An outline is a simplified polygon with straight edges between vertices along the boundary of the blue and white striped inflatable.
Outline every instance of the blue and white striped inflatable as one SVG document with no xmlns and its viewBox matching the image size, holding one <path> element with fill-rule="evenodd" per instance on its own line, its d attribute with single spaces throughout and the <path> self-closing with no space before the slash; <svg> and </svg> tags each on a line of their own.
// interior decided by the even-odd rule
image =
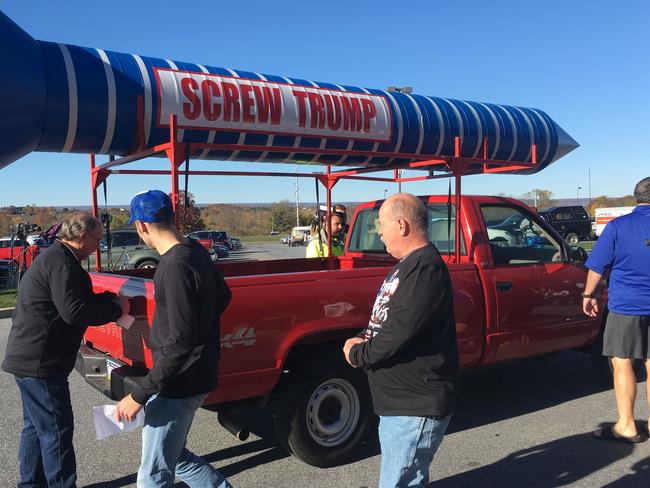
<svg viewBox="0 0 650 488">
<path fill-rule="evenodd" d="M 4 69 L 0 79 L 0 168 L 33 151 L 124 155 L 135 150 L 138 117 L 142 120 L 146 148 L 169 140 L 169 114 L 177 115 L 180 141 L 213 144 L 216 149 L 197 149 L 191 156 L 198 159 L 329 164 L 347 166 L 382 166 L 454 154 L 454 136 L 461 139 L 461 157 L 482 158 L 487 138 L 487 159 L 516 162 L 531 162 L 533 143 L 536 147 L 538 166 L 525 172 L 538 171 L 579 145 L 546 114 L 536 109 L 448 99 L 277 76 L 35 40 L 0 11 L 0 62 Z M 142 112 L 138 115 L 138 98 L 142 99 Z"/>
</svg>

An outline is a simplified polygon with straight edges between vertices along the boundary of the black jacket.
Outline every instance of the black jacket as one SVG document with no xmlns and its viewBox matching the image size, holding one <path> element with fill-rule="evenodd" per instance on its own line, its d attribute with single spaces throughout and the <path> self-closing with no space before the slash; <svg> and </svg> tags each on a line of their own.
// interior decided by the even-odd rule
<svg viewBox="0 0 650 488">
<path fill-rule="evenodd" d="M 20 376 L 43 378 L 66 375 L 72 371 L 83 335 L 88 325 L 101 325 L 115 320 L 121 316 L 121 308 L 111 300 L 115 296 L 109 293 L 95 294 L 92 289 L 91 279 L 71 250 L 57 241 L 34 261 L 26 273 L 20 284 L 4 361 L 1 366 L 5 371 Z"/>
<path fill-rule="evenodd" d="M 366 367 L 375 411 L 378 415 L 427 416 L 446 416 L 453 413 L 457 394 L 457 379 L 459 366 L 453 305 L 453 293 L 448 269 L 434 245 L 428 245 L 413 252 L 394 266 L 383 283 L 377 296 L 368 326 L 361 334 L 367 341 L 353 346 L 350 352 L 350 360 L 354 365 Z"/>
<path fill-rule="evenodd" d="M 153 357 L 153 367 L 132 392 L 133 399 L 143 405 L 155 392 L 166 398 L 184 398 L 212 391 L 217 385 L 217 369 L 220 352 L 220 316 L 231 300 L 231 293 L 223 277 L 213 263 L 206 249 L 194 239 L 185 239 L 162 255 L 154 276 L 155 310 L 149 337 L 149 343 Z"/>
</svg>

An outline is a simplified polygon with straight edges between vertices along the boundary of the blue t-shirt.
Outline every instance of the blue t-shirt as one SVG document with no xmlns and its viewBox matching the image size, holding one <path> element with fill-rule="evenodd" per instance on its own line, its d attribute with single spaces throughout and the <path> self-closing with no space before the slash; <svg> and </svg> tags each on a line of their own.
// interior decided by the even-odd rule
<svg viewBox="0 0 650 488">
<path fill-rule="evenodd" d="M 611 268 L 608 292 L 609 299 L 608 306 L 610 310 L 618 314 L 639 316 L 650 315 L 650 205 L 639 205 L 629 214 L 614 219 L 607 224 L 602 234 L 599 238 L 586 264 L 588 268 L 600 274 L 604 274 L 607 270 Z"/>
</svg>

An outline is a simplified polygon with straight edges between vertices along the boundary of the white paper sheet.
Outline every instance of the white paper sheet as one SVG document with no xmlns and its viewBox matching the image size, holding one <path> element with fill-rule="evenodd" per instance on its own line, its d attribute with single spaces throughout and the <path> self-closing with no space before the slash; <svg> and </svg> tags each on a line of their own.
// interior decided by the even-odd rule
<svg viewBox="0 0 650 488">
<path fill-rule="evenodd" d="M 128 432 L 144 425 L 144 409 L 141 409 L 136 416 L 135 420 L 131 422 L 118 422 L 115 418 L 115 413 L 116 405 L 102 405 L 93 407 L 93 412 L 96 435 L 97 440 L 102 440 L 108 437 L 124 432 Z"/>
<path fill-rule="evenodd" d="M 116 324 L 123 328 L 127 330 L 130 328 L 133 323 L 135 319 L 136 318 L 128 314 L 126 314 L 117 319 Z"/>
</svg>

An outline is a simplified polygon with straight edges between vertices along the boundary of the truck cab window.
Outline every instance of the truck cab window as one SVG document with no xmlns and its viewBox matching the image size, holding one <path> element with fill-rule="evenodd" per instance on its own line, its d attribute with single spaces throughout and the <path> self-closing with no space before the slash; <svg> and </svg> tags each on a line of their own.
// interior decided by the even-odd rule
<svg viewBox="0 0 650 488">
<path fill-rule="evenodd" d="M 573 215 L 569 212 L 556 212 L 553 216 L 554 220 L 561 221 L 569 220 L 573 220 Z"/>
<path fill-rule="evenodd" d="M 494 262 L 496 266 L 511 265 L 550 263 L 561 261 L 561 245 L 557 240 L 545 231 L 535 216 L 522 213 L 518 208 L 507 206 L 497 206 L 483 205 L 481 209 L 486 226 Z"/>
<path fill-rule="evenodd" d="M 369 209 L 359 212 L 350 239 L 348 250 L 354 252 L 386 253 L 385 248 L 377 232 L 378 209 Z M 429 240 L 434 244 L 441 254 L 453 253 L 455 249 L 455 211 L 453 205 L 451 210 L 452 220 L 448 226 L 448 210 L 446 204 L 430 204 L 426 206 L 429 214 Z M 466 254 L 464 239 L 461 238 L 461 255 Z"/>
</svg>

